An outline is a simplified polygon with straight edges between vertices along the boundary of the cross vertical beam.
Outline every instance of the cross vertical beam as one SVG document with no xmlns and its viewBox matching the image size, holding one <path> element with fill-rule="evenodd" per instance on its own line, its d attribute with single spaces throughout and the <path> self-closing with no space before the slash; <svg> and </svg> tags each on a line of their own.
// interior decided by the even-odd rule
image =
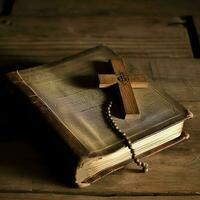
<svg viewBox="0 0 200 200">
<path fill-rule="evenodd" d="M 138 118 L 139 116 L 139 111 L 137 103 L 132 88 L 141 88 L 146 87 L 148 86 L 144 78 L 140 76 L 138 81 L 137 83 L 137 78 L 133 79 L 133 81 L 131 82 L 126 71 L 125 66 L 122 59 L 113 59 L 109 61 L 114 71 L 114 74 L 100 74 L 98 75 L 99 79 L 99 87 L 101 88 L 105 88 L 111 86 L 115 84 L 117 85 L 119 90 L 122 110 L 124 119 L 134 118 Z"/>
</svg>

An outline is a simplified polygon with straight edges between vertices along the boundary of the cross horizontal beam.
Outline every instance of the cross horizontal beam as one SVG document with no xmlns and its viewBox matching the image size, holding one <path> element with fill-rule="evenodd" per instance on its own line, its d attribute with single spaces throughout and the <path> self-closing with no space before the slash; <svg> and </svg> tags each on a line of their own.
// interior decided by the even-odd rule
<svg viewBox="0 0 200 200">
<path fill-rule="evenodd" d="M 98 74 L 99 82 L 99 88 L 106 88 L 111 86 L 115 84 L 117 84 L 118 80 L 117 82 L 117 75 L 113 74 Z M 132 75 L 134 76 L 129 76 L 130 81 L 131 85 L 131 86 L 134 90 L 135 87 L 135 89 L 140 88 L 146 88 L 148 87 L 148 83 L 146 78 L 144 77 L 146 76 L 140 75 Z"/>
<path fill-rule="evenodd" d="M 139 110 L 137 104 L 132 88 L 143 88 L 148 87 L 148 84 L 146 80 L 143 76 L 134 76 L 129 78 L 126 72 L 125 66 L 122 59 L 113 59 L 109 61 L 114 71 L 114 74 L 98 74 L 99 82 L 99 87 L 102 88 L 106 88 L 116 84 L 118 87 L 120 95 L 122 111 L 123 111 L 123 115 L 125 119 L 130 118 L 137 117 L 138 119 L 139 114 Z"/>
</svg>

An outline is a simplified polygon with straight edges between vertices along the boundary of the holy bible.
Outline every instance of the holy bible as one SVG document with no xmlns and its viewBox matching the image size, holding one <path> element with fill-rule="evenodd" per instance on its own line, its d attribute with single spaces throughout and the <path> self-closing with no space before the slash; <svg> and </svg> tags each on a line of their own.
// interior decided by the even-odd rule
<svg viewBox="0 0 200 200">
<path fill-rule="evenodd" d="M 106 89 L 100 89 L 99 86 L 98 74 L 108 73 L 110 69 L 108 63 L 109 60 L 119 58 L 119 56 L 106 46 L 98 46 L 97 47 L 87 50 L 74 56 L 65 58 L 59 61 L 31 68 L 9 72 L 6 76 L 9 82 L 14 85 L 29 98 L 31 104 L 37 108 L 48 122 L 53 126 L 61 137 L 72 150 L 78 158 L 78 163 L 75 170 L 75 183 L 80 187 L 84 187 L 89 185 L 104 176 L 123 167 L 132 160 L 130 149 L 125 145 L 123 140 L 113 131 L 105 117 L 105 111 L 107 103 L 111 100 L 113 101 L 112 116 L 117 123 L 120 129 L 124 131 L 129 139 L 137 157 L 142 158 L 158 152 L 188 138 L 188 134 L 183 131 L 183 125 L 185 120 L 192 117 L 192 113 L 185 108 L 151 83 L 146 88 L 132 88 L 140 113 L 138 118 L 132 118 L 124 119 L 121 115 L 121 107 L 116 94 L 116 88 L 113 86 Z M 125 65 L 130 76 L 134 76 L 131 65 Z"/>
</svg>

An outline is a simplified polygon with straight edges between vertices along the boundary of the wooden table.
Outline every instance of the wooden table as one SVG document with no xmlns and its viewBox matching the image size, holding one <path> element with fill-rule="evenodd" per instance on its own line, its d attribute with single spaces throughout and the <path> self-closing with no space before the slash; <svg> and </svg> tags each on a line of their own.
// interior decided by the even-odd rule
<svg viewBox="0 0 200 200">
<path fill-rule="evenodd" d="M 126 4 L 110 2 L 107 9 L 99 0 L 90 4 L 89 12 L 80 1 L 76 11 L 75 3 L 71 2 L 65 9 L 61 5 L 65 5 L 64 1 L 59 2 L 54 14 L 52 3 L 41 4 L 37 1 L 32 1 L 32 8 L 23 0 L 16 1 L 10 16 L 0 16 L 0 67 L 1 73 L 15 69 L 33 66 L 59 59 L 101 43 L 107 45 L 123 56 L 136 70 L 144 73 L 168 93 L 188 108 L 194 113 L 194 119 L 186 121 L 184 129 L 192 135 L 189 140 L 145 160 L 151 165 L 149 174 L 133 173 L 134 164 L 130 164 L 124 169 L 110 175 L 89 187 L 82 189 L 77 189 L 69 187 L 66 180 L 62 175 L 61 171 L 65 171 L 56 157 L 59 152 L 56 145 L 50 146 L 52 138 L 33 131 L 29 131 L 24 124 L 26 120 L 22 108 L 16 108 L 12 100 L 7 97 L 3 91 L 0 95 L 0 108 L 1 112 L 0 119 L 0 199 L 47 199 L 51 200 L 58 199 L 86 199 L 91 200 L 100 199 L 137 199 L 141 200 L 162 199 L 167 200 L 200 199 L 200 98 L 200 50 L 198 39 L 200 32 L 200 18 L 198 14 L 199 10 L 194 4 L 191 8 L 186 1 L 175 2 L 176 9 L 161 1 L 153 4 L 146 4 L 142 1 L 133 3 L 125 0 Z M 185 14 L 194 13 L 193 18 L 180 18 Z M 51 153 L 42 148 L 49 145 L 51 149 Z M 43 14 L 42 11 L 45 5 L 49 6 Z M 154 13 L 160 8 L 160 15 Z"/>
</svg>

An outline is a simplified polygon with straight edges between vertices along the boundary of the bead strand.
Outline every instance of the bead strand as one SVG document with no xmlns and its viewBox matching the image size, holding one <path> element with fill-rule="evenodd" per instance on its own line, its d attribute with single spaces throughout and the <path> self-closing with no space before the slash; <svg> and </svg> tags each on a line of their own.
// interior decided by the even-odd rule
<svg viewBox="0 0 200 200">
<path fill-rule="evenodd" d="M 111 114 L 112 101 L 111 100 L 107 107 L 106 116 L 109 121 L 109 122 L 111 126 L 124 140 L 126 145 L 129 149 L 131 153 L 133 161 L 139 166 L 142 167 L 142 168 L 144 172 L 148 172 L 148 164 L 144 162 L 140 161 L 141 160 L 137 158 L 135 152 L 135 150 L 133 149 L 131 140 L 127 137 L 126 133 L 124 132 L 120 129 L 119 128 L 117 124 L 114 120 Z"/>
</svg>

